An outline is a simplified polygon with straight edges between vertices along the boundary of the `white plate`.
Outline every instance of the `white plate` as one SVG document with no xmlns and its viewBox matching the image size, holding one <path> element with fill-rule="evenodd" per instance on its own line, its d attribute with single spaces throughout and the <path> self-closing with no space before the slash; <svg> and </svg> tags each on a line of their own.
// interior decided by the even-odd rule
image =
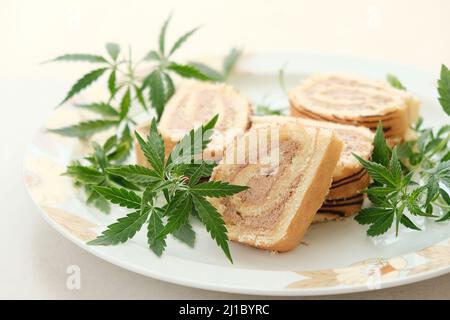
<svg viewBox="0 0 450 320">
<path fill-rule="evenodd" d="M 69 107 L 64 107 L 57 110 L 37 134 L 29 148 L 25 161 L 24 179 L 33 200 L 41 210 L 43 217 L 61 234 L 89 252 L 123 268 L 148 276 L 175 283 L 199 288 L 229 292 L 268 295 L 319 295 L 363 291 L 394 286 L 418 281 L 446 273 L 450 270 L 450 229 L 448 224 L 429 223 L 425 232 L 405 234 L 399 241 L 391 245 L 375 244 L 365 235 L 365 227 L 359 225 L 351 218 L 343 221 L 312 225 L 304 240 L 307 245 L 301 245 L 291 252 L 276 255 L 230 242 L 231 251 L 235 262 L 232 266 L 201 226 L 196 225 L 197 237 L 195 250 L 169 238 L 167 250 L 160 259 L 147 248 L 145 234 L 140 233 L 131 241 L 122 245 L 106 247 L 100 246 L 87 246 L 85 242 L 95 237 L 121 213 L 105 215 L 86 205 L 79 190 L 73 188 L 70 179 L 60 175 L 68 163 L 85 152 L 88 145 L 75 139 L 65 138 L 45 132 L 44 128 L 70 124 L 87 115 Z M 346 57 L 296 53 L 289 54 L 279 53 L 247 56 L 240 62 L 237 74 L 233 81 L 242 94 L 257 102 L 265 102 L 280 106 L 288 104 L 277 82 L 277 71 L 287 62 L 287 86 L 291 86 L 309 74 L 319 72 L 341 72 L 355 74 L 383 80 L 388 72 L 398 76 L 412 93 L 422 100 L 422 114 L 427 125 L 440 125 L 446 119 L 437 102 L 436 81 L 437 73 L 433 75 L 416 69 L 384 62 L 372 61 Z"/>
</svg>

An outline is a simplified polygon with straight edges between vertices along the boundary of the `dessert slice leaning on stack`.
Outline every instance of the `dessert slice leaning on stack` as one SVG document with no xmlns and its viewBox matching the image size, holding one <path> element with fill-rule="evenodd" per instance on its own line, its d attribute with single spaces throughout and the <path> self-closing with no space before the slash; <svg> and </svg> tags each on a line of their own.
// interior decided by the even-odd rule
<svg viewBox="0 0 450 320">
<path fill-rule="evenodd" d="M 267 125 L 276 126 L 282 125 L 288 123 L 296 123 L 307 127 L 334 130 L 337 135 L 344 143 L 344 147 L 339 160 L 333 173 L 333 181 L 328 194 L 322 206 L 314 218 L 314 222 L 319 222 L 338 219 L 342 217 L 347 217 L 360 211 L 364 198 L 360 192 L 369 186 L 369 177 L 366 171 L 353 155 L 355 153 L 365 160 L 369 160 L 371 156 L 373 147 L 373 133 L 367 128 L 348 125 L 343 125 L 329 122 L 312 120 L 295 117 L 283 116 L 254 116 L 251 118 L 252 124 L 252 128 L 262 127 Z"/>
<path fill-rule="evenodd" d="M 299 86 L 290 91 L 289 95 L 291 114 L 295 116 L 312 119 L 366 127 L 375 131 L 380 120 L 386 137 L 392 145 L 403 141 L 409 133 L 409 126 L 417 120 L 419 111 L 419 101 L 408 93 L 394 88 L 385 82 L 368 80 L 357 77 L 337 74 L 326 74 L 312 76 L 303 81 Z"/>
<path fill-rule="evenodd" d="M 158 126 L 158 130 L 164 139 L 166 156 L 178 142 L 192 129 L 198 127 L 216 115 L 219 115 L 211 140 L 203 154 L 204 159 L 217 160 L 221 160 L 224 147 L 236 136 L 242 134 L 249 128 L 250 124 L 251 105 L 248 100 L 239 94 L 232 86 L 220 83 L 193 81 L 189 81 L 179 88 L 168 102 L 165 107 Z M 148 164 L 138 144 L 136 144 L 136 150 L 137 162 L 141 165 L 146 165 Z M 137 130 L 141 136 L 146 136 L 151 125 L 147 124 L 139 127 Z"/>
<path fill-rule="evenodd" d="M 226 149 L 226 156 L 214 170 L 211 179 L 229 182 L 235 184 L 249 186 L 248 190 L 227 198 L 212 198 L 211 202 L 223 217 L 227 227 L 229 239 L 259 248 L 277 251 L 288 251 L 298 245 L 312 222 L 315 214 L 321 206 L 330 187 L 333 173 L 344 145 L 333 131 L 320 128 L 306 128 L 297 124 L 285 124 L 276 128 L 264 127 L 251 129 L 244 135 L 235 139 Z M 269 160 L 261 154 L 263 141 L 271 141 L 270 146 L 266 148 Z M 255 153 L 259 153 L 257 162 L 251 161 Z M 235 159 L 243 159 L 242 163 Z M 241 150 L 245 150 L 243 157 Z M 279 160 L 273 162 L 274 157 Z M 277 142 L 274 146 L 273 141 Z"/>
</svg>

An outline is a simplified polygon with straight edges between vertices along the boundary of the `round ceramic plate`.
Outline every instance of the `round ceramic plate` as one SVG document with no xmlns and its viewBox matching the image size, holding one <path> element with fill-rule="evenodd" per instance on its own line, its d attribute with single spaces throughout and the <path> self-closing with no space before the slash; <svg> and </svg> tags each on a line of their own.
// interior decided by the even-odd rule
<svg viewBox="0 0 450 320">
<path fill-rule="evenodd" d="M 403 232 L 397 240 L 388 235 L 375 242 L 365 235 L 366 228 L 351 218 L 345 220 L 313 225 L 308 231 L 303 243 L 291 252 L 278 254 L 251 248 L 235 243 L 230 243 L 234 264 L 230 264 L 214 242 L 200 225 L 194 225 L 197 235 L 195 250 L 174 239 L 169 239 L 167 248 L 162 257 L 158 258 L 147 247 L 144 233 L 138 233 L 134 239 L 125 244 L 114 246 L 87 246 L 86 242 L 96 237 L 106 226 L 124 213 L 119 211 L 106 215 L 85 204 L 83 194 L 73 186 L 70 179 L 61 175 L 66 165 L 87 152 L 88 143 L 47 133 L 44 128 L 71 124 L 77 120 L 93 116 L 70 107 L 64 107 L 56 110 L 35 136 L 29 148 L 25 161 L 24 179 L 30 194 L 45 219 L 61 234 L 89 252 L 123 268 L 154 278 L 183 285 L 212 290 L 239 293 L 269 295 L 319 295 L 371 290 L 410 283 L 447 273 L 450 269 L 450 228 L 448 224 L 429 223 L 423 232 Z M 232 82 L 241 92 L 256 104 L 263 103 L 278 107 L 287 107 L 286 96 L 280 87 L 277 78 L 278 70 L 286 64 L 286 84 L 289 88 L 311 73 L 324 72 L 339 72 L 355 74 L 375 79 L 384 79 L 388 72 L 398 76 L 411 92 L 422 101 L 421 113 L 425 118 L 425 125 L 441 125 L 445 119 L 437 101 L 436 79 L 438 72 L 431 74 L 409 67 L 383 62 L 346 57 L 296 53 L 290 54 L 278 54 L 245 55 L 239 64 L 237 72 Z"/>
</svg>

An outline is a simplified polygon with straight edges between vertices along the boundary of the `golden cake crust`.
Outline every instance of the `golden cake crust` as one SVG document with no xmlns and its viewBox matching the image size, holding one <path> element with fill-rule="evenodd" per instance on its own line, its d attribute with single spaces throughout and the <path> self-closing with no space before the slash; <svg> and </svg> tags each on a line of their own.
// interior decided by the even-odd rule
<svg viewBox="0 0 450 320">
<path fill-rule="evenodd" d="M 304 163 L 305 168 L 310 168 L 305 176 L 301 172 L 293 181 L 295 187 L 289 192 L 289 188 L 276 190 L 289 197 L 283 203 L 282 212 L 275 221 L 270 220 L 259 222 L 262 224 L 267 223 L 269 231 L 260 232 L 257 226 L 244 228 L 244 221 L 256 221 L 252 214 L 251 203 L 243 202 L 255 195 L 251 188 L 226 200 L 222 199 L 211 199 L 212 203 L 224 217 L 227 226 L 229 239 L 259 248 L 277 251 L 286 251 L 290 250 L 299 244 L 312 221 L 317 211 L 321 206 L 331 184 L 333 171 L 339 159 L 344 143 L 331 131 L 318 128 L 303 129 L 302 125 L 294 124 L 285 124 L 280 127 L 280 137 L 288 135 L 290 139 L 305 146 L 309 143 L 313 143 L 308 151 L 300 148 L 292 160 L 296 163 Z M 237 165 L 220 164 L 215 169 L 211 178 L 213 180 L 227 181 L 238 184 L 245 174 L 239 172 L 238 179 L 233 178 L 236 174 L 236 170 L 243 170 Z M 233 211 L 240 207 L 238 215 L 243 219 L 234 221 L 227 216 L 227 210 Z M 267 181 L 258 181 L 258 186 L 264 186 L 272 192 L 273 188 L 270 184 L 271 178 L 267 176 Z M 263 198 L 257 207 L 263 207 L 271 201 L 270 195 L 265 203 Z M 235 203 L 237 207 L 230 208 L 230 203 Z M 301 154 L 309 152 L 304 156 L 308 159 L 302 159 Z M 293 164 L 289 164 L 290 171 L 294 169 Z M 300 178 L 299 183 L 295 182 L 298 176 Z M 259 130 L 258 127 L 251 130 Z"/>
</svg>

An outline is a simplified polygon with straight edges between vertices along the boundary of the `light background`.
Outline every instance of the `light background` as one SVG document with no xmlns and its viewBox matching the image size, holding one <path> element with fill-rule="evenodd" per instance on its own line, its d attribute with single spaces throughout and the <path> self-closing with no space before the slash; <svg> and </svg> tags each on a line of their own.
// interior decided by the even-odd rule
<svg viewBox="0 0 450 320">
<path fill-rule="evenodd" d="M 140 276 L 111 265 L 85 252 L 61 237 L 44 222 L 26 194 L 21 178 L 21 164 L 26 146 L 35 130 L 39 127 L 72 80 L 79 76 L 79 65 L 38 65 L 43 61 L 63 53 L 74 52 L 102 52 L 104 43 L 110 41 L 132 46 L 137 58 L 155 46 L 160 25 L 170 11 L 175 13 L 167 35 L 172 39 L 196 25 L 204 26 L 177 55 L 181 59 L 223 54 L 233 45 L 245 46 L 246 52 L 283 51 L 306 51 L 342 54 L 387 60 L 416 66 L 436 73 L 441 63 L 450 64 L 450 0 L 370 0 L 260 1 L 198 1 L 72 1 L 42 0 L 38 1 L 0 0 L 0 109 L 2 113 L 0 161 L 1 168 L 0 211 L 2 230 L 0 237 L 0 298 L 245 298 L 249 297 L 204 291 L 169 284 Z M 373 292 L 340 296 L 343 298 L 450 298 L 450 275 L 417 284 Z M 82 289 L 70 291 L 66 287 L 66 268 L 70 265 L 80 265 L 82 274 Z"/>
</svg>

